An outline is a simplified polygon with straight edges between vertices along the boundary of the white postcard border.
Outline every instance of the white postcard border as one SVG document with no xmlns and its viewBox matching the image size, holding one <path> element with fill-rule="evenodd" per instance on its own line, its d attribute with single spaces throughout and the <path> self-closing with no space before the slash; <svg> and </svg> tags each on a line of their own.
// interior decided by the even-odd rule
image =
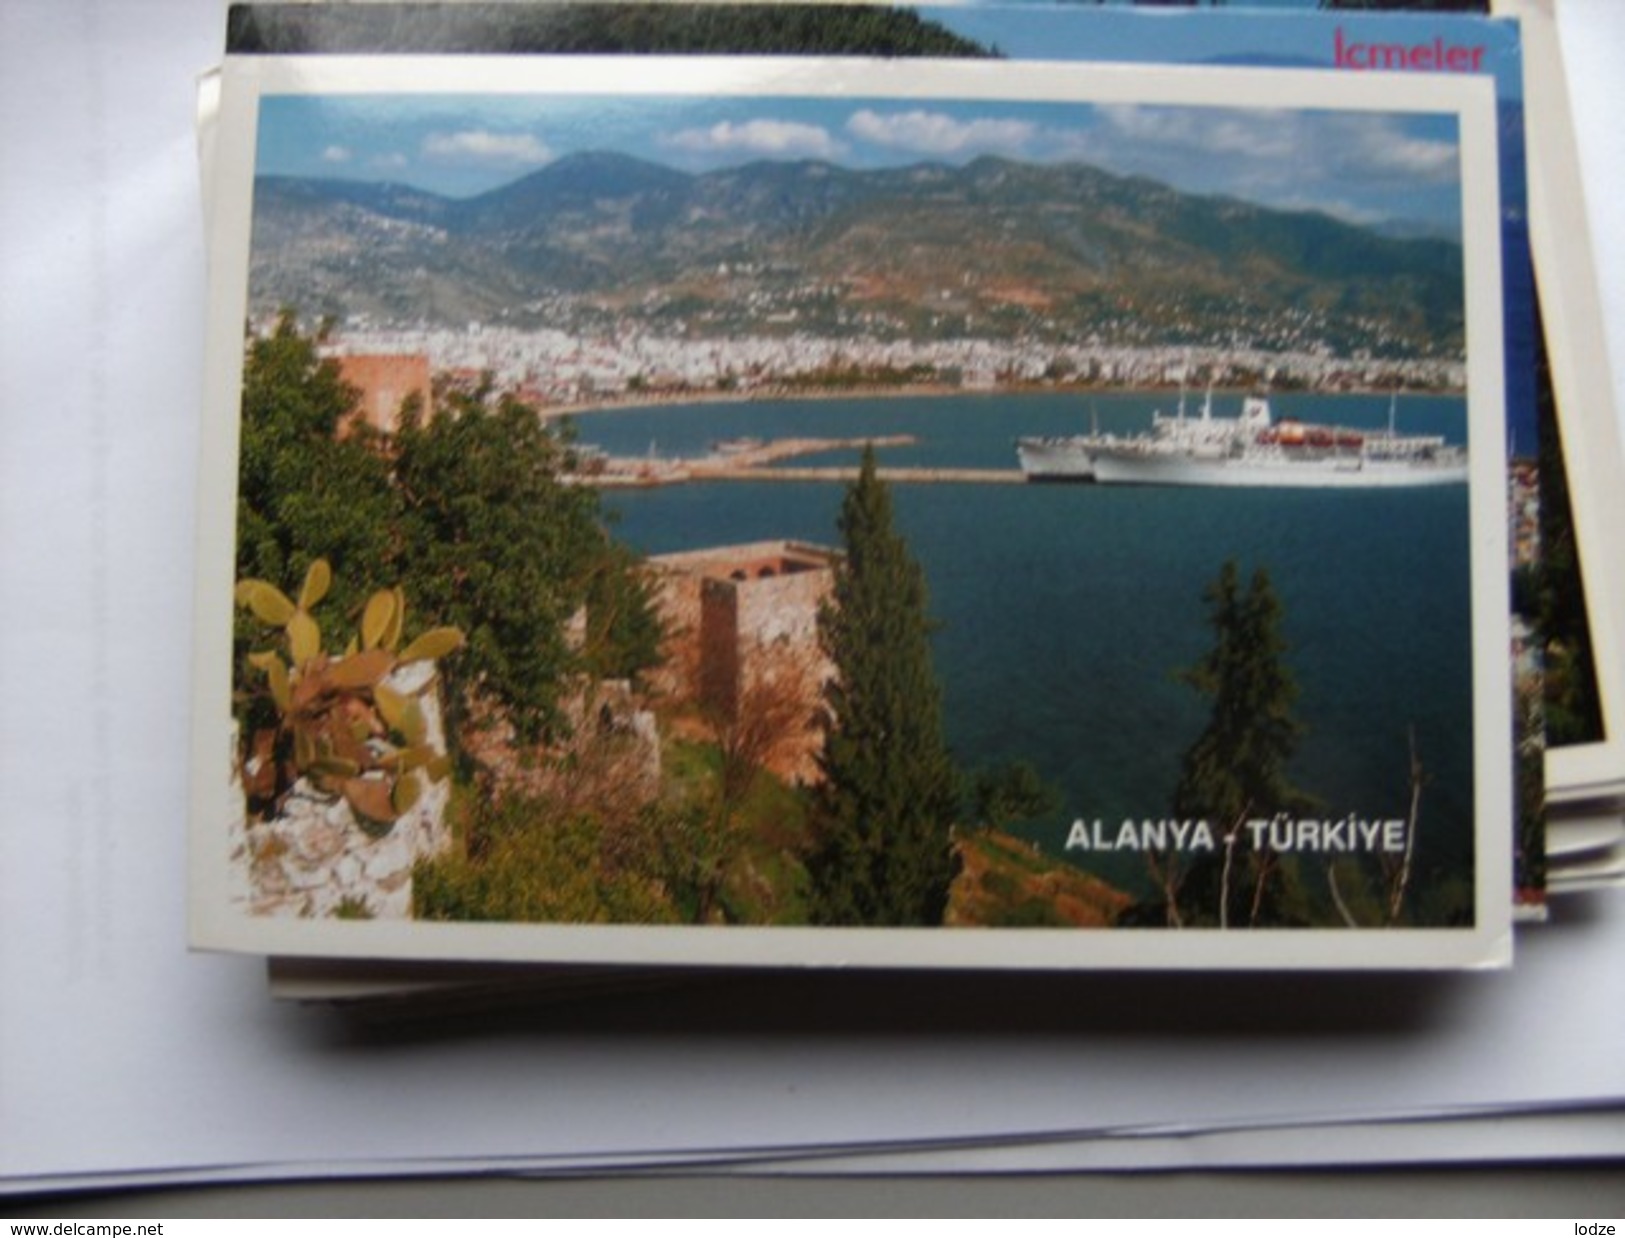
<svg viewBox="0 0 1625 1238">
<path fill-rule="evenodd" d="M 190 839 L 190 938 L 195 947 L 275 955 L 695 965 L 1023 969 L 1444 968 L 1505 965 L 1511 958 L 1512 734 L 1497 133 L 1493 84 L 1480 77 L 1100 64 L 755 57 L 322 56 L 229 58 L 222 70 L 210 226 L 209 316 L 200 469 Z M 258 105 L 261 95 L 306 93 L 833 96 L 1152 104 L 1454 114 L 1459 118 L 1462 168 L 1471 497 L 1475 792 L 1475 923 L 1472 928 L 1211 930 L 893 929 L 472 924 L 284 919 L 254 916 L 231 906 L 227 831 L 233 740 L 229 702 L 238 426 Z"/>
</svg>

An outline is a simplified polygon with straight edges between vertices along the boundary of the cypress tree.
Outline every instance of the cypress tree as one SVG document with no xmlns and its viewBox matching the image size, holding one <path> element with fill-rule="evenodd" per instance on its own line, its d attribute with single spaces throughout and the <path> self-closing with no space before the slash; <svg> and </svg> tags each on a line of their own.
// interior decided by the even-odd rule
<svg viewBox="0 0 1625 1238">
<path fill-rule="evenodd" d="M 941 923 L 955 869 L 950 833 L 958 804 L 958 776 L 943 737 L 940 691 L 932 666 L 925 576 L 894 527 L 889 491 L 877 477 L 873 449 L 865 449 L 859 477 L 845 496 L 838 522 L 846 557 L 837 572 L 832 601 L 820 614 L 820 639 L 836 670 L 826 694 L 828 731 L 821 761 L 823 776 L 817 808 L 819 843 L 808 864 L 813 881 L 811 912 L 817 923 L 853 925 L 927 925 Z"/>
</svg>

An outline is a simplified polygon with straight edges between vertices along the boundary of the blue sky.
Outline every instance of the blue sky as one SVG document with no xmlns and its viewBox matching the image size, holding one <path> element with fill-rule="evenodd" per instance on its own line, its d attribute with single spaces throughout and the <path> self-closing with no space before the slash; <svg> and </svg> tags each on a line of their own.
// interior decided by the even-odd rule
<svg viewBox="0 0 1625 1238">
<path fill-rule="evenodd" d="M 1224 10 L 1080 8 L 1065 5 L 1023 4 L 1017 21 L 1004 3 L 923 8 L 929 19 L 985 46 L 996 46 L 1006 57 L 1138 63 L 1290 65 L 1333 69 L 1338 30 L 1350 42 L 1411 45 L 1442 40 L 1446 46 L 1484 47 L 1483 66 L 1495 79 L 1498 97 L 1509 101 L 1522 99 L 1522 62 L 1515 22 L 1492 22 L 1470 15 L 1405 12 L 1314 12 L 1312 0 L 1274 0 L 1274 11 L 1254 14 L 1233 7 Z M 1255 8 L 1267 0 L 1247 0 Z"/>
<path fill-rule="evenodd" d="M 563 155 L 587 150 L 620 152 L 694 172 L 766 159 L 818 159 L 856 168 L 906 165 L 923 161 L 963 164 L 985 153 L 1036 162 L 1078 161 L 1119 173 L 1145 175 L 1188 191 L 1231 195 L 1270 206 L 1320 210 L 1356 222 L 1411 221 L 1459 234 L 1459 154 L 1455 118 L 1381 113 L 899 99 L 684 96 L 655 98 L 392 94 L 371 96 L 269 96 L 262 100 L 257 168 L 260 173 L 399 182 L 455 197 L 477 194 L 538 170 Z"/>
</svg>

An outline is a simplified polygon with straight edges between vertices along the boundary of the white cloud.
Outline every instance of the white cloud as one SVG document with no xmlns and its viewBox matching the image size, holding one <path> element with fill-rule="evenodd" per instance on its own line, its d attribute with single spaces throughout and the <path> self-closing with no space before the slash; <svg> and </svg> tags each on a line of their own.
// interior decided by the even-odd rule
<svg viewBox="0 0 1625 1238">
<path fill-rule="evenodd" d="M 395 170 L 404 169 L 410 165 L 410 161 L 405 155 L 398 152 L 374 156 L 368 161 L 371 166 L 378 169 Z"/>
<path fill-rule="evenodd" d="M 321 157 L 323 162 L 336 164 L 349 163 L 353 157 L 353 152 L 347 147 L 340 145 L 331 145 L 322 150 Z"/>
<path fill-rule="evenodd" d="M 847 132 L 857 138 L 890 148 L 937 156 L 962 154 L 973 151 L 1016 151 L 1028 145 L 1038 133 L 1036 125 L 1026 121 L 984 119 L 961 122 L 944 113 L 918 110 L 883 115 L 870 109 L 862 109 L 851 116 L 846 125 Z"/>
<path fill-rule="evenodd" d="M 1045 131 L 1050 154 L 1089 163 L 1121 175 L 1142 175 L 1188 192 L 1231 196 L 1277 208 L 1320 211 L 1351 223 L 1367 225 L 1396 217 L 1439 224 L 1448 233 L 1457 216 L 1450 203 L 1459 181 L 1459 144 L 1447 127 L 1435 123 L 1425 126 L 1397 115 L 1284 109 L 1203 109 L 1146 105 L 1101 105 L 1093 125 L 1065 133 Z"/>
<path fill-rule="evenodd" d="M 1328 196 L 1312 197 L 1284 194 L 1270 199 L 1269 204 L 1273 209 L 1288 211 L 1310 211 L 1324 214 L 1342 222 L 1363 227 L 1381 224 L 1390 217 L 1390 212 L 1379 207 L 1351 202 Z"/>
<path fill-rule="evenodd" d="M 660 139 L 663 145 L 692 154 L 742 153 L 768 157 L 796 157 L 833 158 L 842 153 L 842 145 L 823 127 L 804 123 L 767 119 L 763 118 L 737 123 L 725 121 L 703 128 L 687 129 Z"/>
<path fill-rule="evenodd" d="M 1408 136 L 1388 117 L 1347 117 L 1335 140 L 1349 174 L 1414 180 L 1426 183 L 1444 183 L 1455 179 L 1459 173 L 1457 143 Z"/>
<path fill-rule="evenodd" d="M 1320 115 L 1295 111 L 1260 110 L 1211 112 L 1117 104 L 1100 108 L 1105 127 L 1098 140 L 1102 148 L 1144 165 L 1190 158 L 1216 162 L 1230 158 L 1247 167 L 1245 180 L 1290 182 L 1346 179 L 1370 184 L 1403 183 L 1414 185 L 1449 183 L 1458 173 L 1456 143 L 1407 135 L 1392 116 L 1352 114 Z"/>
<path fill-rule="evenodd" d="M 1220 111 L 1128 105 L 1105 105 L 1099 110 L 1106 127 L 1106 138 L 1149 152 L 1153 149 L 1164 154 L 1190 153 L 1245 158 L 1250 162 L 1293 162 L 1314 150 L 1318 136 L 1300 113 L 1273 111 Z"/>
<path fill-rule="evenodd" d="M 466 130 L 454 133 L 430 133 L 422 142 L 423 153 L 430 158 L 452 161 L 512 165 L 533 165 L 548 162 L 553 154 L 535 135 L 521 133 L 499 133 L 486 130 Z"/>
</svg>

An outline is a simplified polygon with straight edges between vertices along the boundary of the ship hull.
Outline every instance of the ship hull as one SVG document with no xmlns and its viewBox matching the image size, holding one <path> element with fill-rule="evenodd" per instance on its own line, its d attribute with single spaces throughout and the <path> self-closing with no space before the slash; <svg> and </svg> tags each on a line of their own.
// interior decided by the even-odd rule
<svg viewBox="0 0 1625 1238">
<path fill-rule="evenodd" d="M 1081 437 L 1054 439 L 1018 439 L 1017 452 L 1019 465 L 1029 481 L 1044 482 L 1090 482 L 1094 480 L 1094 459 L 1090 444 Z"/>
<path fill-rule="evenodd" d="M 1332 489 L 1365 489 L 1455 485 L 1467 482 L 1467 461 L 1426 462 L 1382 461 L 1356 458 L 1311 460 L 1229 458 L 1204 460 L 1173 453 L 1139 453 L 1124 456 L 1102 451 L 1094 456 L 1094 480 L 1101 485 L 1167 485 L 1197 487 L 1256 487 Z"/>
<path fill-rule="evenodd" d="M 1199 417 L 1186 417 L 1182 401 L 1178 416 L 1153 415 L 1149 430 L 1129 437 L 1097 434 L 1017 439 L 1018 460 L 1027 478 L 1034 481 L 1089 481 L 1106 485 L 1151 485 L 1196 487 L 1334 489 L 1412 488 L 1464 484 L 1467 480 L 1467 453 L 1438 435 L 1402 435 L 1395 432 L 1392 402 L 1387 434 L 1333 425 L 1307 424 L 1292 418 L 1276 423 L 1265 396 L 1247 396 L 1238 417 L 1213 417 L 1210 396 Z"/>
</svg>

